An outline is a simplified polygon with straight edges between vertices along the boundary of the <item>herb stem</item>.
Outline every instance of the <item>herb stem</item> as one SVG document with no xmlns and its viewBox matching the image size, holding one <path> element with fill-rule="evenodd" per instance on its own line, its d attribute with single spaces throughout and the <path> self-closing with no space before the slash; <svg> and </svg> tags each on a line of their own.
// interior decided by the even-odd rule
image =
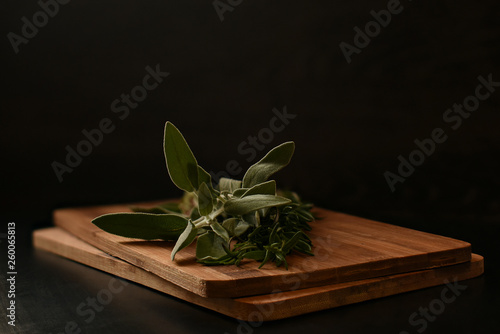
<svg viewBox="0 0 500 334">
<path fill-rule="evenodd" d="M 224 212 L 224 206 L 221 206 L 220 208 L 208 215 L 209 219 L 209 220 L 213 220 L 214 219 L 219 215 Z"/>
<path fill-rule="evenodd" d="M 206 218 L 203 216 L 197 219 L 192 222 L 195 226 L 196 225 L 204 220 Z"/>
<path fill-rule="evenodd" d="M 194 224 L 195 228 L 201 228 L 209 225 L 209 221 L 208 221 L 206 216 L 202 216 L 204 217 L 201 217 L 192 223 Z"/>
<path fill-rule="evenodd" d="M 220 208 L 214 211 L 208 215 L 207 216 L 203 216 L 199 218 L 194 221 L 193 222 L 196 228 L 200 228 L 202 227 L 209 226 L 211 221 L 212 221 L 219 215 L 224 212 L 224 208 L 222 205 Z"/>
</svg>

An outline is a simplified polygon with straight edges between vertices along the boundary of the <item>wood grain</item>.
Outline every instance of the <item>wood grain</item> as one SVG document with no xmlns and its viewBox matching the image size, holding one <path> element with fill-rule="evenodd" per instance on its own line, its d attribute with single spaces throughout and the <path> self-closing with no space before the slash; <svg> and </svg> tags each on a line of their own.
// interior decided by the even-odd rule
<svg viewBox="0 0 500 334">
<path fill-rule="evenodd" d="M 107 254 L 71 235 L 62 229 L 56 227 L 35 231 L 33 237 L 34 246 L 84 264 L 144 285 L 184 300 L 229 316 L 246 321 L 275 320 L 354 303 L 443 284 L 447 281 L 463 280 L 481 275 L 484 270 L 484 262 L 481 256 L 473 254 L 470 262 L 427 270 L 343 283 L 256 296 L 239 298 L 209 298 L 203 297 L 182 288 L 153 274 Z"/>
<path fill-rule="evenodd" d="M 313 229 L 310 234 L 316 256 L 308 256 L 297 254 L 290 256 L 288 271 L 283 268 L 276 268 L 274 264 L 269 264 L 257 270 L 259 263 L 250 260 L 243 262 L 240 267 L 232 266 L 204 266 L 195 262 L 195 249 L 194 244 L 178 253 L 174 263 L 169 259 L 174 243 L 161 241 L 146 241 L 124 238 L 104 232 L 91 223 L 92 219 L 104 213 L 128 211 L 128 205 L 114 205 L 110 206 L 62 209 L 54 211 L 54 221 L 56 225 L 107 253 L 153 273 L 185 289 L 204 297 L 238 297 L 270 293 L 275 290 L 286 291 L 294 289 L 298 280 L 303 288 L 364 279 L 456 264 L 471 261 L 470 243 L 352 216 L 323 209 L 316 209 L 316 214 L 323 218 L 313 223 Z"/>
</svg>

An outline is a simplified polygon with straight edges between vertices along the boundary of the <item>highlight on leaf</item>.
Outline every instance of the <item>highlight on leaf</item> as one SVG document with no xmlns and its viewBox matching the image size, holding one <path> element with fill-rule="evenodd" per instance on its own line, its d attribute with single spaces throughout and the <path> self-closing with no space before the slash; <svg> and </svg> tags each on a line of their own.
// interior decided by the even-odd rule
<svg viewBox="0 0 500 334">
<path fill-rule="evenodd" d="M 176 240 L 185 228 L 188 221 L 187 219 L 178 215 L 170 214 L 133 213 L 110 213 L 93 219 L 92 223 L 106 232 L 129 238 L 134 238 L 148 240 L 160 239 L 167 240 Z"/>
<path fill-rule="evenodd" d="M 243 186 L 248 188 L 260 183 L 267 181 L 269 177 L 283 168 L 288 165 L 294 153 L 295 147 L 294 142 L 286 142 L 270 150 L 260 161 L 250 167 L 245 174 L 242 181 Z"/>
<path fill-rule="evenodd" d="M 172 123 L 167 122 L 165 126 L 164 141 L 164 151 L 168 172 L 173 183 L 182 190 L 190 192 L 194 190 L 198 187 L 198 175 L 199 171 L 197 162 L 193 154 L 186 141 L 178 129 L 172 124 Z"/>
</svg>

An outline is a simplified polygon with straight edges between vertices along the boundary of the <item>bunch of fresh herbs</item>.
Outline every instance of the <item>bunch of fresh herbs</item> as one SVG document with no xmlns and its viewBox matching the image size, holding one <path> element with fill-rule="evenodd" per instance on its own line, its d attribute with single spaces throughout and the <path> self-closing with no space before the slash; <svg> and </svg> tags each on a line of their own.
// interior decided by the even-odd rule
<svg viewBox="0 0 500 334">
<path fill-rule="evenodd" d="M 177 241 L 170 255 L 173 261 L 177 252 L 189 245 L 196 239 L 196 257 L 198 262 L 207 265 L 238 264 L 244 259 L 253 259 L 262 262 L 259 268 L 269 261 L 288 268 L 286 257 L 292 250 L 313 256 L 311 250 L 312 242 L 305 232 L 311 229 L 309 223 L 315 219 L 310 211 L 313 205 L 303 203 L 295 193 L 277 191 L 275 181 L 268 178 L 289 164 L 296 145 L 292 142 L 286 142 L 274 148 L 247 170 L 242 180 L 221 178 L 216 186 L 212 185 L 212 176 L 199 166 L 191 150 L 179 130 L 171 122 L 165 124 L 164 151 L 168 172 L 173 183 L 185 193 L 180 203 L 169 202 L 153 208 L 132 207 L 133 212 L 106 214 L 96 218 L 92 222 L 104 231 L 125 237 L 149 240 L 160 239 Z"/>
</svg>

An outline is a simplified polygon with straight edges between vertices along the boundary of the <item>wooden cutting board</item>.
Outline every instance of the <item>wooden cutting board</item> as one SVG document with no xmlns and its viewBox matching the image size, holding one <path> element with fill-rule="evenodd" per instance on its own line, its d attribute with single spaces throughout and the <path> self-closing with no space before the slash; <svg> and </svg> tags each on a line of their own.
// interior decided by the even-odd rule
<svg viewBox="0 0 500 334">
<path fill-rule="evenodd" d="M 315 256 L 296 254 L 290 256 L 289 269 L 276 268 L 274 264 L 267 264 L 261 269 L 257 269 L 259 263 L 249 260 L 244 262 L 239 266 L 203 266 L 195 261 L 195 244 L 177 253 L 175 263 L 170 260 L 173 242 L 157 241 L 146 241 L 124 238 L 104 232 L 91 223 L 92 219 L 102 214 L 128 211 L 128 205 L 112 205 L 110 206 L 62 209 L 54 211 L 54 221 L 56 225 L 107 253 L 148 271 L 187 290 L 204 297 L 237 297 L 266 294 L 276 291 L 287 291 L 296 289 L 298 284 L 303 288 L 346 282 L 450 265 L 466 262 L 471 260 L 470 244 L 466 242 L 356 217 L 319 208 L 315 209 L 317 215 L 323 218 L 311 224 L 313 229 L 309 234 L 313 242 Z"/>
<path fill-rule="evenodd" d="M 332 284 L 324 286 L 250 297 L 236 298 L 208 298 L 199 296 L 155 275 L 109 255 L 80 240 L 59 228 L 55 227 L 35 231 L 33 237 L 34 246 L 84 264 L 124 278 L 220 313 L 246 321 L 263 321 L 280 319 L 326 309 L 410 291 L 470 278 L 481 275 L 484 270 L 483 257 L 472 253 L 472 260 L 461 264 L 414 272 L 361 280 L 353 282 Z"/>
</svg>

